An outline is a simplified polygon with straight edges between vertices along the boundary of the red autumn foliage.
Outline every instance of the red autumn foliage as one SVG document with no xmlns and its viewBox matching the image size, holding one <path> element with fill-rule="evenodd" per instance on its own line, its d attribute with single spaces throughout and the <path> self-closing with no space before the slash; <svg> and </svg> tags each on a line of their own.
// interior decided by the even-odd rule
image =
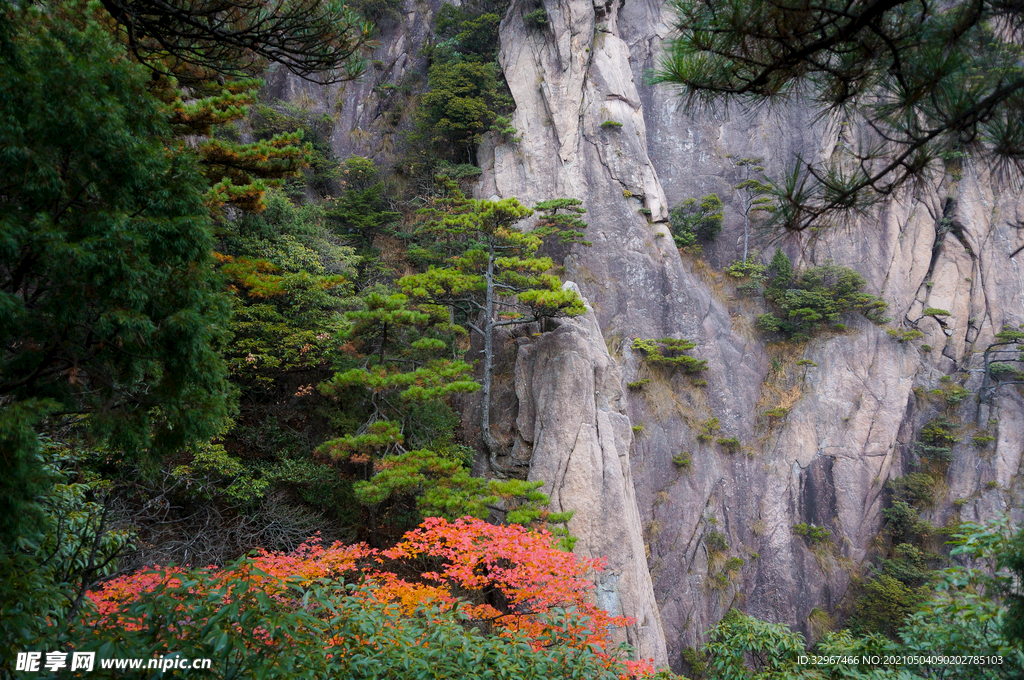
<svg viewBox="0 0 1024 680">
<path fill-rule="evenodd" d="M 244 577 L 250 589 L 254 586 L 285 606 L 296 606 L 285 584 L 364 581 L 373 588 L 354 591 L 335 588 L 340 597 L 373 597 L 383 604 L 397 606 L 409 614 L 426 604 L 444 610 L 459 607 L 492 634 L 525 636 L 536 649 L 541 647 L 553 632 L 544 614 L 556 608 L 576 610 L 569 631 L 559 625 L 558 636 L 606 655 L 609 665 L 618 662 L 609 653 L 611 627 L 629 625 L 628 618 L 611 616 L 588 600 L 594 585 L 585 576 L 604 567 L 603 561 L 584 558 L 556 549 L 550 533 L 517 526 L 496 526 L 467 516 L 454 522 L 430 517 L 390 550 L 377 551 L 363 544 L 346 546 L 338 542 L 325 548 L 314 538 L 291 553 L 261 551 L 244 562 L 241 570 L 210 567 L 205 571 L 214 578 L 198 581 L 229 588 Z M 98 627 L 139 625 L 121 618 L 126 606 L 157 589 L 178 587 L 189 577 L 186 570 L 174 568 L 160 571 L 141 571 L 110 580 L 89 596 L 96 607 Z M 625 663 L 632 675 L 644 675 L 654 671 L 649 661 Z"/>
</svg>

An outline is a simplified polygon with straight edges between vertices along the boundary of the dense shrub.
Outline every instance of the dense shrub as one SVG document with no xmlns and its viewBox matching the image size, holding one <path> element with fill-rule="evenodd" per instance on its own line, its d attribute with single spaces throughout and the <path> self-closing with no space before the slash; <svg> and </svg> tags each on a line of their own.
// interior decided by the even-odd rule
<svg viewBox="0 0 1024 680">
<path fill-rule="evenodd" d="M 710 242 L 721 232 L 723 218 L 723 205 L 717 194 L 710 194 L 701 198 L 699 202 L 694 198 L 688 199 L 671 210 L 669 214 L 669 223 L 672 234 L 677 247 L 682 248 L 694 245 L 697 241 Z"/>
<path fill-rule="evenodd" d="M 95 611 L 73 634 L 81 649 L 99 649 L 102 656 L 147 656 L 172 652 L 214 659 L 214 677 L 313 678 L 414 678 L 429 670 L 431 678 L 540 678 L 563 677 L 616 678 L 627 672 L 650 673 L 650 664 L 621 661 L 609 638 L 609 627 L 628 624 L 626 618 L 610 616 L 587 601 L 594 586 L 583 577 L 589 570 L 601 570 L 602 563 L 556 550 L 549 535 L 517 527 L 501 527 L 468 518 L 451 523 L 438 519 L 428 520 L 390 550 L 376 551 L 363 545 L 322 547 L 313 541 L 288 554 L 263 551 L 222 569 L 142 571 L 111 580 L 91 596 Z"/>
<path fill-rule="evenodd" d="M 859 312 L 874 322 L 881 322 L 886 303 L 877 297 L 864 292 L 865 279 L 854 270 L 830 263 L 806 270 L 787 280 L 785 272 L 789 267 L 773 260 L 774 278 L 770 279 L 765 297 L 776 306 L 778 311 L 758 316 L 758 327 L 767 332 L 776 332 L 793 339 L 805 338 L 822 329 L 839 324 L 842 314 L 850 312 Z"/>
</svg>

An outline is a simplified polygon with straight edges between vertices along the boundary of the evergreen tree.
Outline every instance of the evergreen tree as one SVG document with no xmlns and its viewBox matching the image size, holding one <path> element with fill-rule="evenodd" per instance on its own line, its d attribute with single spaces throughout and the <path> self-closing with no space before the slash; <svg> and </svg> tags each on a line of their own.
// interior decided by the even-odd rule
<svg viewBox="0 0 1024 680">
<path fill-rule="evenodd" d="M 385 543 L 425 517 L 458 518 L 467 515 L 485 518 L 497 510 L 508 523 L 567 522 L 572 513 L 552 515 L 543 510 L 551 500 L 538 490 L 542 482 L 484 480 L 470 475 L 468 467 L 474 453 L 471 448 L 452 443 L 449 432 L 457 419 L 445 401 L 449 395 L 476 391 L 480 385 L 471 378 L 471 365 L 444 357 L 453 353 L 452 339 L 466 331 L 448 322 L 448 311 L 436 306 L 412 304 L 405 295 L 371 292 L 365 296 L 365 308 L 345 314 L 352 326 L 343 335 L 359 365 L 341 371 L 319 388 L 360 424 L 348 433 L 324 443 L 319 450 L 359 479 L 352 485 L 355 498 L 364 507 L 367 538 L 374 543 Z"/>
<path fill-rule="evenodd" d="M 701 198 L 699 204 L 696 198 L 690 198 L 671 210 L 669 223 L 673 238 L 678 248 L 684 248 L 694 245 L 698 238 L 706 242 L 712 241 L 721 230 L 724 217 L 722 209 L 723 205 L 717 194 L 710 194 Z"/>
<path fill-rule="evenodd" d="M 267 190 L 282 184 L 285 179 L 299 175 L 311 157 L 313 147 L 308 143 L 302 144 L 303 134 L 301 130 L 282 132 L 247 143 L 229 139 L 225 133 L 226 126 L 249 115 L 263 81 L 255 79 L 214 78 L 212 73 L 210 78 L 201 79 L 195 76 L 190 86 L 183 88 L 175 77 L 160 76 L 150 80 L 150 92 L 168 105 L 172 130 L 183 139 L 198 139 L 195 144 L 203 174 L 210 186 L 205 195 L 206 204 L 217 215 L 226 203 L 250 212 L 260 212 L 266 207 L 264 197 Z"/>
<path fill-rule="evenodd" d="M 749 243 L 751 218 L 762 212 L 773 213 L 772 199 L 766 195 L 771 191 L 772 187 L 751 176 L 751 171 L 761 173 L 765 169 L 761 166 L 762 158 L 743 158 L 736 162 L 736 167 L 741 169 L 744 175 L 744 179 L 734 186 L 742 201 L 744 221 L 744 234 L 742 262 L 747 264 L 749 252 Z"/>
<path fill-rule="evenodd" d="M 934 0 L 874 2 L 775 3 L 768 0 L 675 0 L 677 37 L 669 43 L 655 80 L 679 86 L 691 105 L 737 100 L 746 104 L 781 101 L 799 95 L 850 123 L 841 135 L 836 153 L 826 160 L 799 159 L 774 190 L 778 207 L 771 220 L 789 229 L 803 230 L 828 216 L 866 208 L 875 198 L 893 193 L 909 180 L 966 155 L 1018 167 L 1024 157 L 1024 81 L 1019 64 L 1024 14 L 1016 4 L 998 0 L 949 4 Z"/>
<path fill-rule="evenodd" d="M 524 232 L 516 225 L 534 213 L 513 198 L 496 201 L 467 199 L 453 182 L 448 181 L 448 194 L 422 213 L 427 218 L 420 231 L 453 253 L 443 266 L 433 267 L 424 273 L 403 277 L 398 284 L 408 294 L 420 300 L 452 309 L 467 327 L 480 336 L 484 343 L 482 390 L 482 434 L 494 471 L 506 471 L 497 462 L 500 446 L 490 430 L 490 402 L 496 330 L 500 328 L 536 322 L 546 318 L 580 315 L 586 310 L 577 292 L 563 288 L 557 276 L 547 273 L 554 266 L 551 258 L 537 256 L 545 238 L 557 238 L 564 243 L 581 243 L 582 229 L 586 226 L 578 216 L 584 212 L 577 199 L 559 199 L 538 204 L 537 210 L 545 214 L 532 231 Z"/>
<path fill-rule="evenodd" d="M 200 80 L 207 80 L 210 73 L 228 75 L 251 74 L 261 71 L 269 64 L 280 64 L 300 77 L 324 83 L 333 83 L 358 77 L 366 67 L 358 53 L 371 44 L 372 25 L 364 22 L 341 0 L 150 0 L 102 0 L 102 5 L 116 24 L 118 36 L 140 63 L 157 72 L 187 78 L 196 74 Z"/>
<path fill-rule="evenodd" d="M 79 23 L 67 21 L 45 7 L 5 8 L 3 18 L 12 24 L 11 53 L 0 57 L 0 444 L 6 472 L 0 479 L 0 537 L 7 541 L 25 529 L 24 503 L 47 485 L 40 475 L 38 427 L 44 417 L 74 419 L 113 450 L 134 456 L 172 451 L 220 432 L 232 402 L 221 352 L 228 307 L 213 275 L 211 226 L 203 198 L 203 180 L 193 156 L 175 142 L 162 107 L 147 91 L 147 74 L 127 60 L 101 24 L 87 15 Z"/>
</svg>

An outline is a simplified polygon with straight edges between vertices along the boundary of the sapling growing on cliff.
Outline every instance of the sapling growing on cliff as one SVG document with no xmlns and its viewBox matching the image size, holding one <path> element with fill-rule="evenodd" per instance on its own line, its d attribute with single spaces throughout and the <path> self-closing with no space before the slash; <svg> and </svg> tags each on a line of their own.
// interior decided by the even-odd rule
<svg viewBox="0 0 1024 680">
<path fill-rule="evenodd" d="M 547 239 L 583 244 L 582 231 L 586 226 L 579 217 L 584 211 L 577 199 L 559 199 L 538 204 L 535 209 L 543 215 L 534 229 L 526 232 L 516 225 L 535 212 L 513 198 L 492 201 L 467 198 L 454 183 L 441 178 L 448 192 L 422 212 L 425 219 L 419 229 L 419 235 L 432 239 L 432 246 L 449 254 L 443 266 L 432 267 L 426 272 L 403 277 L 398 285 L 410 296 L 425 303 L 448 307 L 460 322 L 483 339 L 482 411 L 481 432 L 494 471 L 507 472 L 497 461 L 501 446 L 490 431 L 490 403 L 495 353 L 494 344 L 497 329 L 536 322 L 546 318 L 578 316 L 586 311 L 583 301 L 575 291 L 563 288 L 558 277 L 548 272 L 555 266 L 551 258 L 538 256 L 538 251 Z"/>
<path fill-rule="evenodd" d="M 771 191 L 772 187 L 751 176 L 751 172 L 763 173 L 762 158 L 742 158 L 734 164 L 740 169 L 744 176 L 743 180 L 734 186 L 742 202 L 744 214 L 743 262 L 747 262 L 751 220 L 760 213 L 770 213 L 774 211 L 773 199 L 768 195 Z"/>
</svg>

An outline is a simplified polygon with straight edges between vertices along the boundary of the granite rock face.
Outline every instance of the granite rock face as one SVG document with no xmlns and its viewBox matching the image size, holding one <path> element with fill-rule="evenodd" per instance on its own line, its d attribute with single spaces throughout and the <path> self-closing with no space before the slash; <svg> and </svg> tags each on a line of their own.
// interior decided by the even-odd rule
<svg viewBox="0 0 1024 680">
<path fill-rule="evenodd" d="M 519 346 L 515 368 L 515 387 L 518 403 L 516 448 L 530 450 L 529 479 L 545 481 L 544 491 L 551 496 L 553 512 L 574 511 L 569 530 L 579 538 L 573 552 L 590 557 L 605 557 L 609 563 L 597 578 L 597 604 L 614 615 L 631 617 L 635 622 L 620 633 L 618 642 L 629 642 L 641 656 L 663 664 L 667 661 L 665 642 L 645 555 L 641 521 L 637 506 L 629 456 L 634 440 L 629 418 L 623 413 L 622 375 L 616 362 L 610 357 L 592 309 L 586 316 L 562 321 L 558 328 Z"/>
<path fill-rule="evenodd" d="M 744 300 L 714 270 L 742 256 L 744 198 L 732 188 L 747 176 L 736 159 L 759 158 L 768 173 L 778 173 L 794 155 L 830 154 L 844 138 L 845 126 L 799 106 L 753 113 L 732 110 L 687 117 L 675 92 L 644 84 L 668 30 L 668 8 L 660 2 L 545 1 L 548 28 L 528 27 L 521 17 L 534 5 L 516 0 L 502 23 L 502 64 L 515 99 L 520 143 L 494 146 L 479 195 L 517 196 L 526 203 L 562 194 L 585 201 L 592 248 L 573 251 L 566 274 L 581 285 L 626 383 L 649 378 L 646 387 L 625 391 L 625 411 L 640 431 L 633 445 L 631 464 L 652 579 L 671 663 L 678 668 L 683 647 L 696 644 L 730 606 L 807 630 L 807 617 L 816 606 L 834 612 L 846 593 L 851 578 L 872 555 L 889 478 L 912 471 L 912 444 L 921 425 L 941 412 L 999 433 L 993 450 L 978 450 L 965 435 L 946 476 L 949 489 L 930 517 L 939 524 L 952 516 L 952 499 L 969 498 L 959 514 L 965 519 L 986 517 L 1020 504 L 1021 398 L 1011 387 L 1001 388 L 991 407 L 978 405 L 980 354 L 1003 325 L 1024 322 L 1024 289 L 1018 261 L 1008 257 L 1023 241 L 1012 224 L 1022 216 L 1021 196 L 971 164 L 885 204 L 875 214 L 848 227 L 769 244 L 754 235 L 751 248 L 783 247 L 798 268 L 834 261 L 864 274 L 868 289 L 888 301 L 891 326 L 918 327 L 926 337 L 904 345 L 860 317 L 849 319 L 847 332 L 826 334 L 800 346 L 768 347 L 751 322 L 757 305 Z M 704 262 L 677 253 L 664 225 L 669 205 L 716 192 L 726 204 L 726 227 Z M 630 343 L 637 338 L 688 338 L 698 344 L 692 354 L 709 361 L 706 389 L 646 365 Z M 563 373 L 586 370 L 568 363 L 542 373 L 517 375 L 517 392 L 537 394 L 573 381 Z M 828 551 L 814 550 L 792 530 L 799 522 L 825 526 L 832 536 Z M 952 409 L 931 393 L 946 375 L 973 395 Z M 584 542 L 603 536 L 611 522 L 632 523 L 629 513 L 607 517 L 597 530 L 576 525 Z M 721 428 L 708 443 L 697 438 L 709 418 L 718 418 Z M 715 442 L 718 436 L 739 439 L 743 449 L 735 454 Z M 530 474 L 554 482 L 547 469 L 537 460 Z M 683 451 L 691 455 L 689 469 L 671 462 Z M 725 571 L 728 556 L 745 560 L 741 568 Z M 950 311 L 949 316 L 923 316 L 928 307 Z M 578 425 L 574 423 L 549 438 L 569 437 Z M 599 468 L 576 473 L 584 481 Z"/>
<path fill-rule="evenodd" d="M 542 0 L 549 24 L 539 27 L 523 19 L 537 0 L 514 0 L 501 26 L 501 61 L 514 101 L 518 142 L 483 144 L 478 197 L 516 196 L 525 203 L 562 196 L 584 200 L 591 248 L 574 248 L 566 260 L 566 276 L 577 283 L 593 311 L 535 339 L 521 338 L 504 394 L 495 394 L 493 420 L 514 457 L 530 456 L 530 478 L 544 480 L 556 510 L 573 509 L 578 551 L 608 557 L 609 567 L 599 582 L 599 601 L 612 611 L 633 616 L 638 623 L 622 633 L 645 655 L 679 668 L 683 648 L 698 644 L 730 606 L 805 630 L 812 609 L 841 609 L 851 579 L 874 554 L 889 479 L 914 470 L 913 444 L 922 425 L 941 414 L 962 424 L 931 522 L 986 519 L 1007 510 L 1020 521 L 1024 401 L 1013 387 L 1000 387 L 988 403 L 978 403 L 983 352 L 1003 325 L 1024 323 L 1024 253 L 1010 257 L 1024 242 L 1017 225 L 1024 217 L 1022 194 L 970 161 L 898 196 L 848 226 L 771 241 L 754 235 L 750 246 L 767 254 L 781 246 L 798 268 L 834 262 L 861 272 L 870 291 L 888 301 L 889 328 L 918 328 L 925 337 L 902 344 L 859 316 L 845 320 L 848 330 L 823 334 L 803 344 L 768 344 L 751 321 L 763 308 L 739 295 L 719 270 L 741 256 L 744 238 L 743 197 L 733 187 L 747 176 L 736 160 L 759 157 L 768 174 L 779 173 L 794 156 L 831 155 L 848 133 L 848 126 L 795 104 L 779 110 L 748 112 L 730 109 L 687 116 L 672 89 L 645 84 L 669 29 L 669 7 L 653 0 Z M 340 111 L 333 144 L 337 152 L 383 157 L 388 146 L 386 94 L 373 87 L 396 75 L 413 79 L 430 7 L 410 4 L 408 16 L 381 39 L 381 62 L 367 82 L 309 96 Z M 667 231 L 668 208 L 713 192 L 725 202 L 725 229 L 702 259 L 678 253 Z M 693 355 L 708 361 L 705 387 L 645 364 L 632 340 L 668 337 L 693 340 Z M 799 522 L 824 526 L 831 534 L 828 550 L 815 550 L 792 530 Z M 964 385 L 971 394 L 956 405 L 936 393 L 951 384 Z M 977 427 L 996 438 L 984 447 L 972 442 Z M 716 438 L 738 438 L 742 449 L 731 454 Z M 712 417 L 721 426 L 707 442 L 700 437 Z M 281 92 L 295 99 L 294 83 L 283 81 Z M 690 454 L 690 466 L 672 463 L 681 452 Z M 625 386 L 646 379 L 639 390 Z"/>
</svg>

